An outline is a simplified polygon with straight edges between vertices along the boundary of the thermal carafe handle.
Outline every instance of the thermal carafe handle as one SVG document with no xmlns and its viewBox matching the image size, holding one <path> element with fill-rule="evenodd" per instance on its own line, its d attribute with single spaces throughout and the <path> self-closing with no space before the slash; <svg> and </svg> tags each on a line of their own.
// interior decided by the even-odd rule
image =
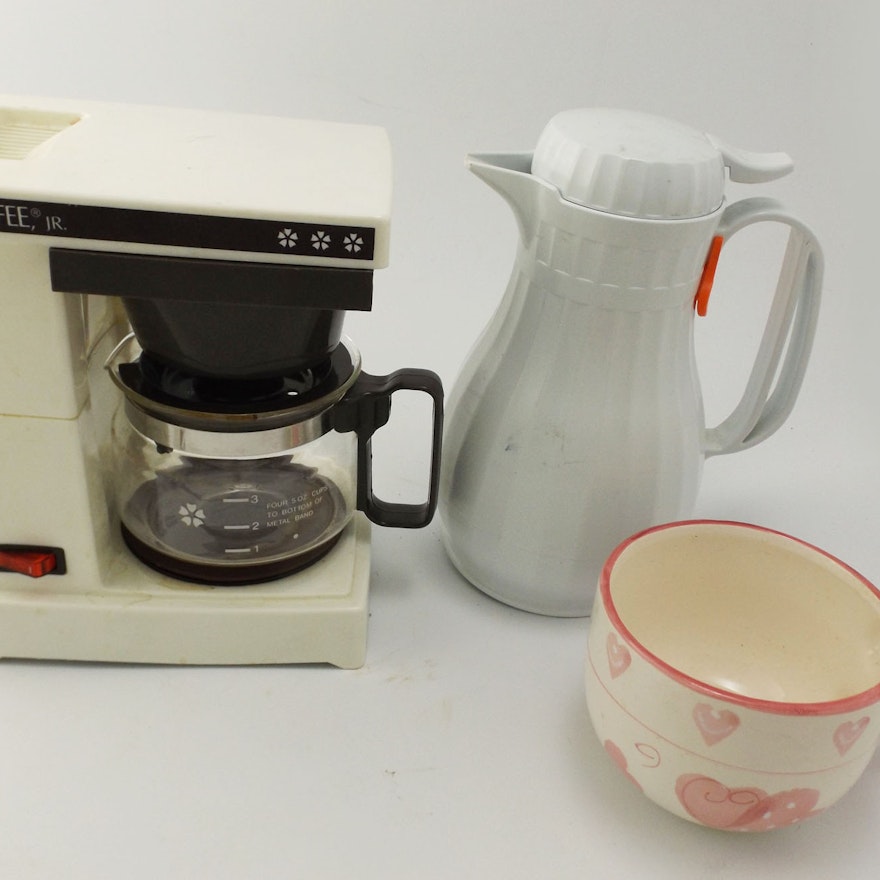
<svg viewBox="0 0 880 880">
<path fill-rule="evenodd" d="M 424 527 L 432 520 L 437 504 L 440 470 L 440 457 L 443 423 L 443 390 L 440 378 L 431 371 L 419 369 L 402 369 L 385 376 L 375 376 L 362 372 L 353 387 L 334 409 L 334 427 L 338 432 L 356 431 L 358 450 L 357 508 L 364 512 L 371 521 L 382 526 L 413 528 Z M 389 421 L 392 395 L 399 390 L 421 391 L 429 395 L 433 401 L 431 463 L 428 499 L 422 504 L 389 503 L 374 495 L 372 485 L 372 435 Z"/>
<path fill-rule="evenodd" d="M 725 239 L 747 226 L 759 222 L 777 222 L 790 226 L 789 237 L 766 327 L 742 399 L 730 415 L 716 427 L 706 432 L 704 450 L 707 457 L 746 449 L 762 441 L 780 427 L 791 411 L 800 388 L 814 338 L 822 285 L 823 259 L 821 248 L 811 230 L 774 200 L 766 198 L 751 198 L 734 203 L 724 211 L 717 234 Z"/>
</svg>

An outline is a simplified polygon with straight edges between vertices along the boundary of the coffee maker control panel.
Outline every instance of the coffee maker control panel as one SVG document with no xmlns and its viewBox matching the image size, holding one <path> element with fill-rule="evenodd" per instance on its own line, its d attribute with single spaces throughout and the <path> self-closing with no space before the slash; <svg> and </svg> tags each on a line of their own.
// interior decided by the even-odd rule
<svg viewBox="0 0 880 880">
<path fill-rule="evenodd" d="M 66 247 L 191 257 L 372 269 L 387 266 L 391 193 L 391 158 L 387 133 L 380 127 L 276 117 L 50 99 L 0 96 L 0 233 L 42 237 Z"/>
</svg>

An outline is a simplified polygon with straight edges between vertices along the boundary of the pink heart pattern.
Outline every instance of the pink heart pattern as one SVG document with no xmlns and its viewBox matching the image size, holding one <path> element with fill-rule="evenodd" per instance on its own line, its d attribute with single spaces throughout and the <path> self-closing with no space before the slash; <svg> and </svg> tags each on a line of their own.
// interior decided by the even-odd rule
<svg viewBox="0 0 880 880">
<path fill-rule="evenodd" d="M 856 721 L 847 721 L 841 724 L 835 731 L 833 735 L 834 743 L 840 755 L 844 756 L 861 736 L 869 723 L 870 718 L 865 716 Z"/>
<path fill-rule="evenodd" d="M 734 712 L 724 709 L 718 710 L 705 703 L 698 703 L 692 712 L 695 723 L 708 747 L 714 745 L 732 734 L 740 726 L 740 719 Z"/>
<path fill-rule="evenodd" d="M 690 815 L 699 822 L 712 828 L 742 831 L 764 831 L 787 826 L 818 814 L 821 810 L 814 809 L 820 794 L 818 790 L 805 788 L 788 790 L 769 795 L 761 789 L 748 787 L 730 788 L 717 780 L 698 774 L 686 774 L 679 777 L 676 784 L 676 793 L 681 804 Z"/>
<path fill-rule="evenodd" d="M 610 632 L 607 638 L 606 644 L 609 666 L 610 676 L 614 679 L 621 675 L 627 670 L 631 663 L 632 659 L 631 655 L 627 647 L 619 641 L 615 632 Z"/>
<path fill-rule="evenodd" d="M 605 750 L 612 760 L 630 781 L 638 788 L 642 790 L 640 783 L 629 773 L 627 760 L 622 750 L 611 740 L 606 740 L 604 743 Z"/>
</svg>

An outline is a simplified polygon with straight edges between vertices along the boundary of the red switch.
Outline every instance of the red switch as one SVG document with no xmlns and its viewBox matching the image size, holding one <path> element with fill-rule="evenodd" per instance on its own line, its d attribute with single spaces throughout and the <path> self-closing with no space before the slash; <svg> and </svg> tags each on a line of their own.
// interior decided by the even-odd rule
<svg viewBox="0 0 880 880">
<path fill-rule="evenodd" d="M 23 574 L 34 578 L 41 577 L 55 571 L 58 565 L 58 560 L 54 551 L 36 548 L 6 548 L 0 549 L 0 571 L 6 571 Z"/>
</svg>

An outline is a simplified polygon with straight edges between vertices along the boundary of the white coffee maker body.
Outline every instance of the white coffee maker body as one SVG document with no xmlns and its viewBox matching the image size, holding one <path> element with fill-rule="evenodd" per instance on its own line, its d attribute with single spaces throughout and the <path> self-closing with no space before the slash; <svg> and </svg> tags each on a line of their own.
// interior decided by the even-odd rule
<svg viewBox="0 0 880 880">
<path fill-rule="evenodd" d="M 1 657 L 183 664 L 242 664 L 320 662 L 355 668 L 365 662 L 371 529 L 364 515 L 356 512 L 331 552 L 314 565 L 290 577 L 240 588 L 217 588 L 175 580 L 141 563 L 122 542 L 112 480 L 111 423 L 123 400 L 104 365 L 131 329 L 117 297 L 76 291 L 56 274 L 61 262 L 79 265 L 81 258 L 158 260 L 200 277 L 212 267 L 244 274 L 332 268 L 365 275 L 387 263 L 391 185 L 389 140 L 381 128 L 278 118 L 37 98 L 0 97 L 0 445 L 0 653 Z"/>
</svg>

